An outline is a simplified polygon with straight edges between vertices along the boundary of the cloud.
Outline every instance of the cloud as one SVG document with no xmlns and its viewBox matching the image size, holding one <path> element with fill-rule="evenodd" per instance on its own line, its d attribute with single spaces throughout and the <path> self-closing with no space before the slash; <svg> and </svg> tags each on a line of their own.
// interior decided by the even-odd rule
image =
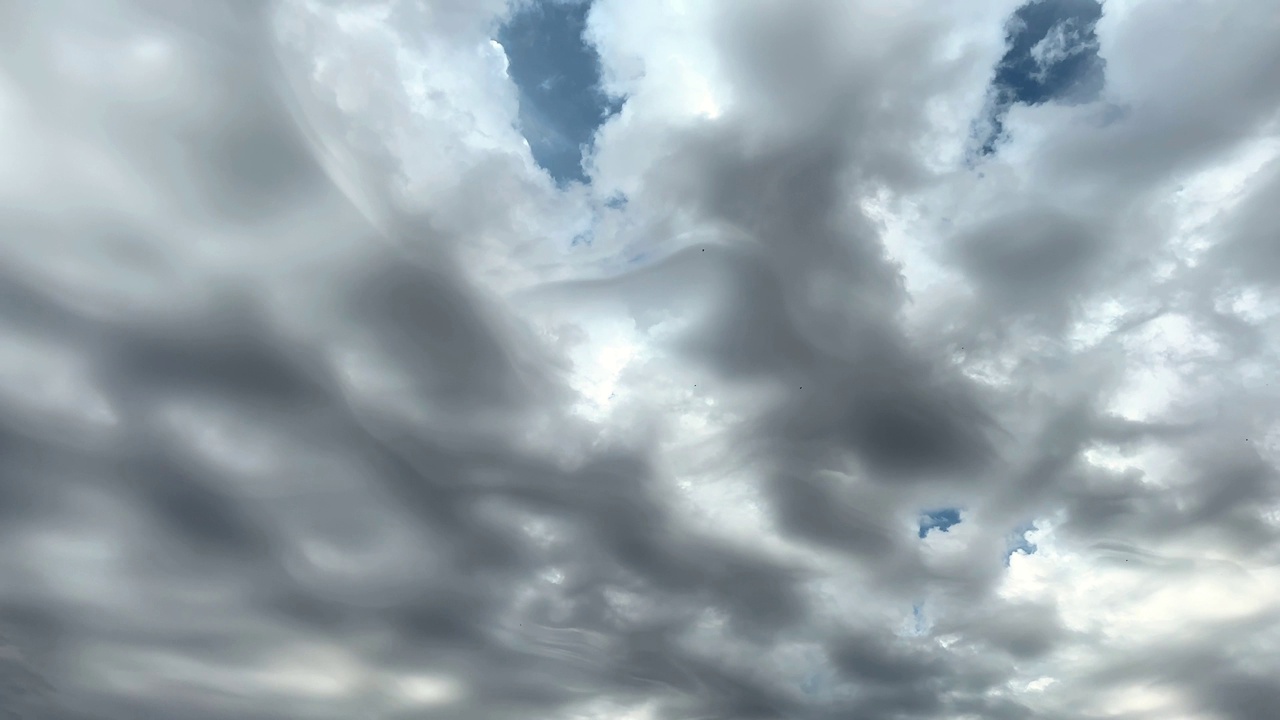
<svg viewBox="0 0 1280 720">
<path fill-rule="evenodd" d="M 502 2 L 69 3 L 50 0 L 0 9 L 0 549 L 1 691 L 39 699 L 17 717 L 466 718 L 1146 718 L 1254 720 L 1274 705 L 1280 548 L 1274 251 L 1267 242 L 1276 185 L 1275 25 L 1262 2 L 972 2 L 941 10 L 926 2 L 592 2 L 583 20 L 606 93 L 626 101 L 593 132 L 580 183 L 559 185 L 535 157 L 511 48 L 494 40 L 519 7 Z M 972 164 L 971 125 L 1007 87 L 1011 53 L 1044 96 L 1004 98 L 999 150 Z"/>
</svg>

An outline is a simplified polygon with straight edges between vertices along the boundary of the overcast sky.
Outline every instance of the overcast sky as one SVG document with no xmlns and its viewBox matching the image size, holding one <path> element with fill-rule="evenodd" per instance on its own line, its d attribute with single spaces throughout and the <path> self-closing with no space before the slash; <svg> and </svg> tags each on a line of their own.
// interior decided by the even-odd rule
<svg viewBox="0 0 1280 720">
<path fill-rule="evenodd" d="M 528 0 L 10 0 L 0 3 L 0 716 L 44 720 L 409 720 L 1275 720 L 1280 696 L 1280 8 L 1271 0 Z"/>
</svg>

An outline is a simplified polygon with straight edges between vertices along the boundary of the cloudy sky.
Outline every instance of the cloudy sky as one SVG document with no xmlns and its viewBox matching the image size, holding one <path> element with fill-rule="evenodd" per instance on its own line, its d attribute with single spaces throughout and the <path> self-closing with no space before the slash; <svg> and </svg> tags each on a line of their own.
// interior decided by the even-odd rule
<svg viewBox="0 0 1280 720">
<path fill-rule="evenodd" d="M 1280 706 L 1280 18 L 1275 0 L 500 0 L 7 0 L 0 16 L 0 717 L 64 720 L 409 720 L 1270 720 Z"/>
</svg>

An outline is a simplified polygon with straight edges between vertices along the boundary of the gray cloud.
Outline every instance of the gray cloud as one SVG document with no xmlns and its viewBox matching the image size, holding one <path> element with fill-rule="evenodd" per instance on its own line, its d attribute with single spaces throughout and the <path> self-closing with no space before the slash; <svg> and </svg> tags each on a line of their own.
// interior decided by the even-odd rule
<svg viewBox="0 0 1280 720">
<path fill-rule="evenodd" d="M 1236 1 L 1217 9 L 1112 1 L 1095 29 L 1107 75 L 1099 100 L 1127 110 L 1104 124 L 1090 102 L 1011 109 L 1009 141 L 977 172 L 964 164 L 969 121 L 985 102 L 1011 3 L 983 2 L 941 15 L 929 4 L 594 3 L 587 21 L 607 85 L 629 99 L 596 133 L 586 185 L 558 189 L 519 138 L 517 91 L 490 39 L 509 10 L 503 3 L 121 3 L 10 3 L 0 14 L 0 298 L 0 621 L 0 697 L 13 717 L 378 718 L 915 718 L 1264 717 L 1274 703 L 1279 525 L 1272 255 L 1276 98 L 1262 78 L 1276 44 L 1262 4 Z M 949 531 L 918 534 L 921 512 L 958 508 Z M 1209 58 L 1192 39 L 1209 24 L 1227 38 Z M 1009 538 L 1033 524 L 1027 552 L 1009 556 Z"/>
</svg>

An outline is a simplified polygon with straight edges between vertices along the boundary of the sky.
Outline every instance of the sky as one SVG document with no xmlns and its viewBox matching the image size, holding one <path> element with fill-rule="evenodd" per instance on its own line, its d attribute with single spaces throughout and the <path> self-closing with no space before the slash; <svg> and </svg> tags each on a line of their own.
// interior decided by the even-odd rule
<svg viewBox="0 0 1280 720">
<path fill-rule="evenodd" d="M 1280 704 L 1280 294 L 1280 14 L 1271 0 L 856 0 L 265 0 L 261 2 L 14 0 L 0 7 L 0 716 L 45 720 L 384 720 L 1270 720 Z"/>
<path fill-rule="evenodd" d="M 600 63 L 593 46 L 584 39 L 590 2 L 562 0 L 558 2 L 533 2 L 514 7 L 496 35 L 508 61 L 508 73 L 519 94 L 519 112 L 517 124 L 528 143 L 534 160 L 561 186 L 569 182 L 589 183 L 582 165 L 584 150 L 589 150 L 595 132 L 604 120 L 617 111 L 618 99 L 609 97 L 600 85 Z"/>
</svg>

